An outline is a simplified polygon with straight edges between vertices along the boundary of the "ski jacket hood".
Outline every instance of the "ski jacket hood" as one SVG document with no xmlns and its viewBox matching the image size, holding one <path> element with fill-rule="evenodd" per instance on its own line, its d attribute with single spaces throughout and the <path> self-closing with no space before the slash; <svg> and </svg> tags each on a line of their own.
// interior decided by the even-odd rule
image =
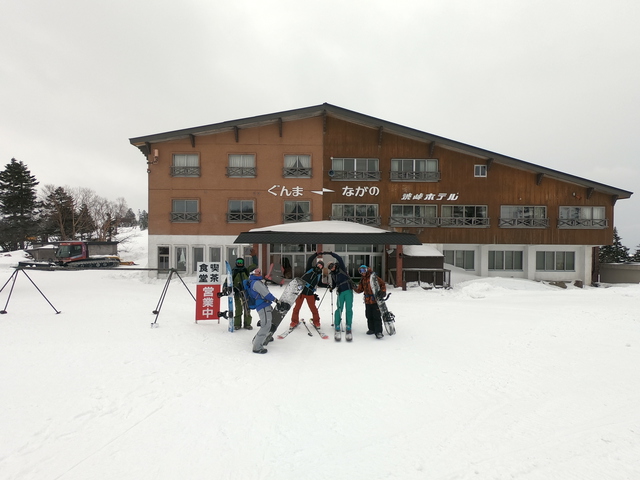
<svg viewBox="0 0 640 480">
<path fill-rule="evenodd" d="M 271 305 L 271 303 L 276 301 L 276 298 L 269 291 L 266 285 L 262 282 L 263 278 L 261 275 L 257 275 L 251 274 L 249 278 L 249 283 L 251 289 L 258 294 L 255 300 L 255 310 L 261 310 Z"/>
</svg>

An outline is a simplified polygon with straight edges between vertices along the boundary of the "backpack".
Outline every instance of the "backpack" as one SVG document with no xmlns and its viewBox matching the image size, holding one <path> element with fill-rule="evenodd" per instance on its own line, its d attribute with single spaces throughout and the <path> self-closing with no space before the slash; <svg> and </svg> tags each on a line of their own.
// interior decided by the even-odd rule
<svg viewBox="0 0 640 480">
<path fill-rule="evenodd" d="M 249 279 L 245 279 L 242 283 L 244 288 L 243 293 L 244 291 L 245 295 L 249 309 L 256 309 L 256 301 L 260 296 L 252 287 L 252 285 Z"/>
</svg>

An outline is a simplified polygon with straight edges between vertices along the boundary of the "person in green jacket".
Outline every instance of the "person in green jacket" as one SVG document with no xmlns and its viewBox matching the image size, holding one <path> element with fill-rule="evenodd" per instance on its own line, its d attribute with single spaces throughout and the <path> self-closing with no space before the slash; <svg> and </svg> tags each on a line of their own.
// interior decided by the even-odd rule
<svg viewBox="0 0 640 480">
<path fill-rule="evenodd" d="M 233 268 L 232 272 L 234 299 L 234 329 L 238 330 L 242 328 L 242 320 L 244 315 L 244 328 L 250 330 L 254 329 L 251 324 L 252 317 L 246 301 L 243 284 L 244 280 L 249 279 L 250 274 L 247 268 L 245 267 L 243 258 L 237 258 L 234 269 Z"/>
</svg>

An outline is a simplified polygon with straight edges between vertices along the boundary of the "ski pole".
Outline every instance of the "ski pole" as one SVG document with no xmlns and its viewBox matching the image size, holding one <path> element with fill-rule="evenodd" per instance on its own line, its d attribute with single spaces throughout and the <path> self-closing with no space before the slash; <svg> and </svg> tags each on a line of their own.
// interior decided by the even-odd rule
<svg viewBox="0 0 640 480">
<path fill-rule="evenodd" d="M 317 308 L 321 308 L 320 307 L 328 290 L 328 288 L 326 288 L 324 293 L 317 307 Z"/>
<path fill-rule="evenodd" d="M 331 294 L 331 307 L 332 321 L 331 325 L 333 328 L 334 324 L 334 315 L 333 298 L 332 291 Z"/>
</svg>

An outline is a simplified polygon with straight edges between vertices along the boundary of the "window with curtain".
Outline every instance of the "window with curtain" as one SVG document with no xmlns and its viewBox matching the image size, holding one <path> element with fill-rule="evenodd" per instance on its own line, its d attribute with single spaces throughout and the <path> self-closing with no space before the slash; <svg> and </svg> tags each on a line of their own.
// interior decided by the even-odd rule
<svg viewBox="0 0 640 480">
<path fill-rule="evenodd" d="M 312 173 L 311 164 L 311 155 L 285 155 L 284 160 L 283 177 L 288 178 L 310 178 Z"/>
<path fill-rule="evenodd" d="M 199 222 L 200 220 L 199 204 L 198 200 L 188 199 L 175 199 L 172 200 L 171 222 Z"/>
<path fill-rule="evenodd" d="M 559 209 L 559 213 L 558 228 L 605 228 L 608 226 L 608 222 L 605 217 L 605 207 L 598 206 L 592 207 L 591 206 L 587 207 L 583 206 L 579 207 L 573 206 L 561 206 Z"/>
<path fill-rule="evenodd" d="M 200 169 L 199 154 L 173 154 L 173 159 L 171 169 L 171 176 L 178 177 L 200 177 Z"/>
<path fill-rule="evenodd" d="M 389 224 L 393 226 L 437 226 L 437 205 L 424 205 L 402 204 L 391 204 L 391 215 Z"/>
<path fill-rule="evenodd" d="M 228 160 L 229 164 L 227 168 L 227 177 L 256 177 L 256 158 L 254 154 L 228 154 Z"/>
<path fill-rule="evenodd" d="M 254 208 L 254 200 L 229 200 L 228 204 L 227 221 L 230 223 L 252 223 L 256 221 L 256 216 Z"/>
<path fill-rule="evenodd" d="M 391 159 L 391 164 L 390 179 L 393 181 L 412 181 L 435 182 L 440 181 L 440 174 L 438 170 L 438 159 Z"/>
<path fill-rule="evenodd" d="M 310 201 L 284 201 L 284 214 L 283 223 L 304 222 L 311 221 Z"/>
</svg>

